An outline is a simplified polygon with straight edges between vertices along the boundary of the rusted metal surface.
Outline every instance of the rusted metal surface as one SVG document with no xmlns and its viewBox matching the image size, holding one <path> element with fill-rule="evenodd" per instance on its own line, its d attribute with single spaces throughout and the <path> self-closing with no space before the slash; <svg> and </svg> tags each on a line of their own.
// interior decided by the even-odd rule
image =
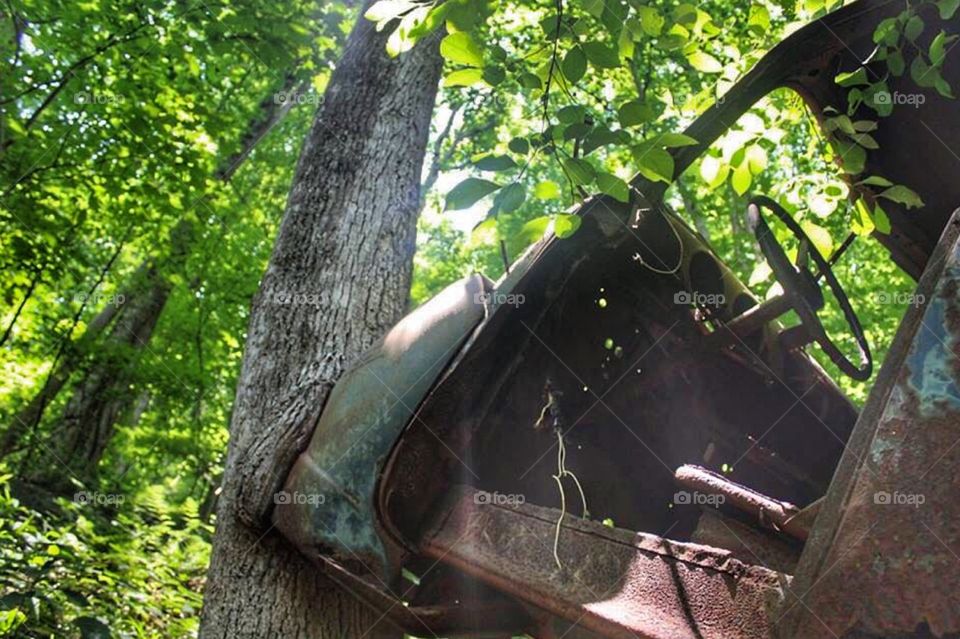
<svg viewBox="0 0 960 639">
<path fill-rule="evenodd" d="M 788 599 L 784 629 L 787 637 L 852 636 L 889 637 L 913 636 L 956 636 L 960 631 L 960 439 L 960 244 L 957 240 L 957 215 L 942 241 L 943 251 L 931 264 L 915 295 L 918 307 L 907 315 L 869 401 L 819 516 L 801 563 L 792 598 Z"/>
<path fill-rule="evenodd" d="M 404 590 L 395 591 L 373 577 L 361 578 L 332 559 L 319 556 L 318 561 L 328 575 L 359 600 L 381 613 L 386 620 L 408 633 L 425 637 L 459 637 L 500 639 L 517 634 L 534 626 L 534 622 L 519 605 L 500 594 L 489 590 L 469 579 L 459 578 L 453 584 L 445 583 L 443 592 L 428 592 L 426 599 L 432 603 L 422 603 L 418 601 L 431 584 L 421 584 L 421 588 L 410 587 Z"/>
<path fill-rule="evenodd" d="M 332 392 L 307 450 L 298 458 L 277 501 L 273 519 L 280 531 L 311 557 L 318 551 L 333 555 L 344 564 L 375 572 L 382 579 L 391 579 L 400 568 L 388 558 L 389 550 L 377 532 L 373 504 L 374 488 L 383 459 L 425 395 L 484 314 L 484 296 L 490 282 L 481 276 L 472 276 L 454 284 L 403 319 L 342 378 Z"/>
<path fill-rule="evenodd" d="M 799 525 L 799 521 L 794 519 L 800 512 L 799 508 L 792 504 L 769 497 L 754 490 L 731 481 L 719 474 L 694 465 L 684 465 L 677 469 L 675 476 L 679 484 L 695 492 L 724 497 L 724 504 L 737 509 L 750 516 L 760 526 L 778 531 L 782 531 L 799 540 L 806 540 L 809 530 Z"/>
<path fill-rule="evenodd" d="M 771 637 L 770 615 L 780 602 L 785 575 L 740 562 L 725 551 L 607 527 L 598 523 L 567 517 L 561 531 L 559 549 L 563 570 L 556 568 L 553 555 L 554 527 L 559 511 L 527 505 L 509 506 L 478 502 L 475 491 L 465 488 L 454 492 L 423 539 L 423 551 L 542 610 L 605 637 L 643 639 L 722 639 Z"/>
<path fill-rule="evenodd" d="M 698 521 L 698 525 L 691 538 L 694 543 L 720 548 L 730 551 L 733 556 L 748 564 L 761 566 L 791 575 L 799 559 L 801 546 L 772 533 L 746 524 L 735 518 L 726 516 L 711 507 L 705 507 Z"/>
</svg>

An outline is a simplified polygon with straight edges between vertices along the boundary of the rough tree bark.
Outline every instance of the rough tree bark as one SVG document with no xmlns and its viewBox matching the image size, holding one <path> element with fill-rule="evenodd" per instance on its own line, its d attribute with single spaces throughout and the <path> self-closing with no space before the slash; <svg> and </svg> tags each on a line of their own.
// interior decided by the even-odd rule
<svg viewBox="0 0 960 639">
<path fill-rule="evenodd" d="M 441 65 L 437 36 L 431 36 L 395 60 L 385 56 L 386 30 L 378 34 L 371 23 L 359 18 L 330 81 L 325 98 L 303 146 L 271 260 L 253 302 L 245 352 L 230 429 L 230 441 L 200 629 L 201 638 L 274 637 L 301 639 L 379 636 L 388 631 L 375 615 L 318 573 L 317 569 L 270 529 L 269 518 L 275 492 L 308 437 L 330 390 L 345 367 L 401 316 L 409 294 L 419 203 L 419 184 Z"/>
</svg>

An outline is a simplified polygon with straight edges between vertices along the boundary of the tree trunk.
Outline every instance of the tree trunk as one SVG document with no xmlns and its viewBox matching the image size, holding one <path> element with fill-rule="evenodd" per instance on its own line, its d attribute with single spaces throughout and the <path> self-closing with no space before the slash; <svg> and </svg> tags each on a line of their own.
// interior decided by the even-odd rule
<svg viewBox="0 0 960 639">
<path fill-rule="evenodd" d="M 230 441 L 200 630 L 202 639 L 245 637 L 281 637 L 293 639 L 371 637 L 390 630 L 378 628 L 379 618 L 318 573 L 318 569 L 269 528 L 273 498 L 297 454 L 306 443 L 330 389 L 345 367 L 385 332 L 402 314 L 409 293 L 419 205 L 419 182 L 441 66 L 436 33 L 396 60 L 385 56 L 386 30 L 378 34 L 373 25 L 360 17 L 330 82 L 323 104 L 304 143 L 272 257 L 253 302 L 245 352 L 230 429 Z"/>
<path fill-rule="evenodd" d="M 150 338 L 170 293 L 170 284 L 155 265 L 149 265 L 131 300 L 125 300 L 122 311 L 101 348 L 103 353 L 74 390 L 59 421 L 39 451 L 39 460 L 31 461 L 33 481 L 54 488 L 70 488 L 64 470 L 84 482 L 92 481 L 96 475 L 96 469 L 113 434 L 116 422 L 131 408 L 135 394 L 130 388 L 130 371 Z"/>
</svg>

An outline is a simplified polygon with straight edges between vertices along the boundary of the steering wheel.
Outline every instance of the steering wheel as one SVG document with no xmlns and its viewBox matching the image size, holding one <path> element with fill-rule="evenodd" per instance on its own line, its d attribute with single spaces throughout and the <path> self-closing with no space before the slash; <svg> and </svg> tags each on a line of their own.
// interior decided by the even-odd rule
<svg viewBox="0 0 960 639">
<path fill-rule="evenodd" d="M 860 322 L 847 296 L 833 272 L 830 264 L 819 252 L 798 223 L 775 201 L 765 196 L 756 196 L 748 204 L 748 222 L 773 273 L 785 292 L 748 311 L 727 326 L 740 335 L 743 329 L 753 330 L 792 309 L 800 318 L 802 324 L 780 333 L 789 347 L 797 348 L 815 341 L 843 373 L 859 381 L 866 381 L 872 373 L 872 356 Z M 824 305 L 824 298 L 819 283 L 821 276 L 825 279 L 839 305 L 858 347 L 861 361 L 859 367 L 846 357 L 828 336 L 817 313 Z M 792 264 L 763 217 L 761 209 L 768 209 L 774 213 L 800 242 L 796 263 Z M 808 267 L 811 259 L 819 272 L 813 275 Z"/>
</svg>

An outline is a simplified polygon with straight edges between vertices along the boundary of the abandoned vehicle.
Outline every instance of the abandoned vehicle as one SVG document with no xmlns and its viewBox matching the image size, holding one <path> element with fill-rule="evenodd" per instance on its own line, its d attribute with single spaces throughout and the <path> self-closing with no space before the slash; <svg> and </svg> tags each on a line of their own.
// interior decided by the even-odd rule
<svg viewBox="0 0 960 639">
<path fill-rule="evenodd" d="M 580 229 L 565 240 L 549 234 L 525 253 L 496 285 L 480 274 L 459 281 L 405 317 L 336 384 L 307 447 L 289 473 L 284 490 L 292 494 L 323 494 L 324 500 L 288 500 L 273 511 L 277 528 L 324 571 L 403 630 L 418 636 L 707 638 L 960 637 L 960 385 L 960 243 L 960 106 L 932 89 L 917 88 L 908 74 L 889 78 L 890 89 L 926 93 L 924 109 L 896 109 L 879 121 L 863 174 L 884 176 L 923 195 L 921 210 L 889 206 L 890 233 L 874 233 L 896 264 L 917 280 L 918 305 L 908 306 L 864 407 L 859 410 L 807 352 L 820 349 L 845 376 L 867 380 L 875 364 L 855 307 L 831 268 L 841 254 L 821 255 L 789 213 L 763 194 L 753 193 L 746 216 L 783 293 L 762 301 L 732 274 L 709 244 L 664 202 L 665 184 L 637 176 L 628 205 L 606 196 L 589 197 L 579 208 Z M 757 101 L 783 87 L 797 92 L 822 124 L 833 111 L 869 114 L 867 105 L 850 104 L 837 75 L 880 63 L 871 59 L 877 26 L 902 11 L 902 2 L 858 0 L 793 33 L 683 132 L 697 143 L 671 149 L 678 176 Z M 846 320 L 846 349 L 818 318 L 827 297 L 835 301 Z M 786 229 L 800 247 L 795 260 L 777 237 L 772 228 Z M 960 65 L 948 59 L 942 76 L 960 87 Z M 922 492 L 924 508 L 889 504 Z M 848 181 L 867 200 L 874 195 L 853 176 Z M 800 320 L 785 328 L 785 313 Z"/>
</svg>

